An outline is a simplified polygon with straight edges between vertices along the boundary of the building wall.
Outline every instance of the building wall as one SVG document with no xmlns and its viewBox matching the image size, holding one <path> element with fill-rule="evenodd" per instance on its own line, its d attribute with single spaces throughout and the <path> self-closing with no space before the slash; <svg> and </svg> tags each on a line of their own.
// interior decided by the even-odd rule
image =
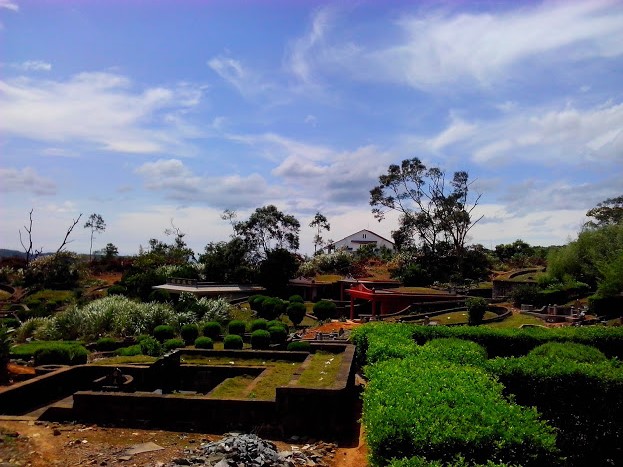
<svg viewBox="0 0 623 467">
<path fill-rule="evenodd" d="M 395 249 L 393 243 L 368 230 L 362 230 L 336 242 L 330 246 L 331 251 L 336 250 L 345 249 L 349 251 L 355 251 L 363 245 L 372 243 L 377 248 L 385 247 L 391 250 Z"/>
</svg>

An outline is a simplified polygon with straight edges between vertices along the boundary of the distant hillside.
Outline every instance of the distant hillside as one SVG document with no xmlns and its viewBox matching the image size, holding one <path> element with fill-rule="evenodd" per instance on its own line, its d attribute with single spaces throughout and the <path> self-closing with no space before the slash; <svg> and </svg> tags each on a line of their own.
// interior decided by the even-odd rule
<svg viewBox="0 0 623 467">
<path fill-rule="evenodd" d="M 9 258 L 14 257 L 25 258 L 26 256 L 25 252 L 16 250 L 4 249 L 0 249 L 0 258 Z"/>
</svg>

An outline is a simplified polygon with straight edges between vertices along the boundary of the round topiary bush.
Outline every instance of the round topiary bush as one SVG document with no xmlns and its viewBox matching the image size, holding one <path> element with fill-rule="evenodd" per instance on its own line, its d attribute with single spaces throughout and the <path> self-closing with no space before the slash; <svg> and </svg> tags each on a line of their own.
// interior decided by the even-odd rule
<svg viewBox="0 0 623 467">
<path fill-rule="evenodd" d="M 141 355 L 142 353 L 141 345 L 137 344 L 131 346 L 119 348 L 114 351 L 115 355 L 122 356 L 132 356 Z"/>
<path fill-rule="evenodd" d="M 314 314 L 318 320 L 323 321 L 333 318 L 336 314 L 336 305 L 334 302 L 326 300 L 321 300 L 313 305 L 313 311 Z"/>
<path fill-rule="evenodd" d="M 165 290 L 161 290 L 157 289 L 151 292 L 148 297 L 148 301 L 152 302 L 165 303 L 170 302 L 171 298 L 169 292 Z"/>
<path fill-rule="evenodd" d="M 306 308 L 303 302 L 293 302 L 291 301 L 290 305 L 287 307 L 286 312 L 290 320 L 294 326 L 298 326 L 304 318 L 306 314 Z"/>
<path fill-rule="evenodd" d="M 274 319 L 278 316 L 275 308 L 281 301 L 277 298 L 269 297 L 262 301 L 261 306 L 261 310 L 258 310 L 258 315 L 266 320 L 270 320 Z"/>
<path fill-rule="evenodd" d="M 290 296 L 288 300 L 291 303 L 304 303 L 304 300 L 302 296 L 296 294 L 291 296 Z"/>
<path fill-rule="evenodd" d="M 267 330 L 268 326 L 268 324 L 267 320 L 263 319 L 258 319 L 251 322 L 251 332 L 252 332 L 259 329 L 266 330 Z"/>
<path fill-rule="evenodd" d="M 478 297 L 471 297 L 466 300 L 466 305 L 468 313 L 468 321 L 469 325 L 476 325 L 481 324 L 488 307 L 488 302 L 484 298 Z"/>
<path fill-rule="evenodd" d="M 202 332 L 203 336 L 211 338 L 213 340 L 219 339 L 222 331 L 220 323 L 215 321 L 211 321 L 206 323 L 202 326 Z"/>
<path fill-rule="evenodd" d="M 149 336 L 145 336 L 140 340 L 139 345 L 141 349 L 142 354 L 155 357 L 159 357 L 162 353 L 162 347 L 159 341 L 153 337 Z"/>
<path fill-rule="evenodd" d="M 196 339 L 194 344 L 195 348 L 202 349 L 213 349 L 213 340 L 209 337 L 204 337 L 199 337 Z"/>
<path fill-rule="evenodd" d="M 605 354 L 598 349 L 594 347 L 582 344 L 570 342 L 550 342 L 538 346 L 531 350 L 528 355 L 531 357 L 536 357 L 547 358 L 551 360 L 566 361 L 571 361 L 579 363 L 588 363 L 593 364 L 607 361 Z"/>
<path fill-rule="evenodd" d="M 181 337 L 186 345 L 191 345 L 196 340 L 199 335 L 199 330 L 197 324 L 186 324 L 181 327 L 180 333 Z"/>
<path fill-rule="evenodd" d="M 272 320 L 267 323 L 267 329 L 271 328 L 269 327 L 274 327 L 276 326 L 281 327 L 287 331 L 289 329 L 288 328 L 287 324 L 282 321 L 278 320 Z"/>
<path fill-rule="evenodd" d="M 270 335 L 270 339 L 273 344 L 281 344 L 285 342 L 287 338 L 288 333 L 286 329 L 282 326 L 272 326 L 267 329 Z"/>
<path fill-rule="evenodd" d="M 271 341 L 271 334 L 269 331 L 258 329 L 251 334 L 251 345 L 253 349 L 259 350 L 263 350 L 268 349 Z"/>
<path fill-rule="evenodd" d="M 257 294 L 259 295 L 253 295 L 249 297 L 248 302 L 250 306 L 250 307 L 253 311 L 260 312 L 262 308 L 262 304 L 264 300 L 268 298 L 267 296 Z"/>
<path fill-rule="evenodd" d="M 245 322 L 238 320 L 234 320 L 229 323 L 228 328 L 228 332 L 230 335 L 235 334 L 233 335 L 243 336 L 246 330 L 246 326 Z"/>
<path fill-rule="evenodd" d="M 178 348 L 182 348 L 185 347 L 185 343 L 183 339 L 179 338 L 171 338 L 173 339 L 169 339 L 164 342 L 163 346 L 166 351 L 170 351 Z"/>
<path fill-rule="evenodd" d="M 243 340 L 241 336 L 236 334 L 230 334 L 225 337 L 224 342 L 224 349 L 242 350 L 243 346 Z"/>
<path fill-rule="evenodd" d="M 161 343 L 169 339 L 174 338 L 176 334 L 175 330 L 172 326 L 166 325 L 159 325 L 154 328 L 153 332 L 153 336 Z"/>
<path fill-rule="evenodd" d="M 287 350 L 290 351 L 303 351 L 310 352 L 311 350 L 311 346 L 310 342 L 301 340 L 299 341 L 294 341 L 290 342 L 287 346 Z"/>
</svg>

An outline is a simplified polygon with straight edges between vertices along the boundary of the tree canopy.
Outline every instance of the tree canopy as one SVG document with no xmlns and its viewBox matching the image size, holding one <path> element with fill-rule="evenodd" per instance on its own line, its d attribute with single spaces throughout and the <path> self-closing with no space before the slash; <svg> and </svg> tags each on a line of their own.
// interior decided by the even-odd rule
<svg viewBox="0 0 623 467">
<path fill-rule="evenodd" d="M 586 214 L 586 216 L 592 218 L 590 221 L 586 222 L 585 226 L 592 228 L 602 227 L 608 225 L 619 224 L 623 222 L 623 195 L 616 197 L 607 199 L 601 202 L 595 207 L 589 210 Z"/>
</svg>

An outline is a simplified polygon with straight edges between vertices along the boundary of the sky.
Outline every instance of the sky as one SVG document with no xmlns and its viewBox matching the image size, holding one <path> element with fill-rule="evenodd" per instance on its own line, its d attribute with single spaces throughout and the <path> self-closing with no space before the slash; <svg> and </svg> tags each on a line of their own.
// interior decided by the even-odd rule
<svg viewBox="0 0 623 467">
<path fill-rule="evenodd" d="M 449 174 L 462 169 L 470 173 L 472 200 L 481 194 L 474 215 L 484 218 L 471 229 L 468 241 L 490 247 L 520 239 L 534 245 L 564 244 L 576 237 L 588 209 L 605 199 L 623 194 L 623 1 L 398 1 L 168 0 L 0 0 L 0 247 L 21 250 L 19 232 L 24 236 L 32 208 L 34 248 L 55 252 L 72 222 L 82 213 L 67 248 L 88 254 L 91 233 L 82 226 L 92 212 L 102 215 L 107 229 L 94 239 L 94 250 L 113 242 L 122 254 L 135 254 L 153 238 L 171 241 L 163 232 L 173 224 L 183 232 L 190 247 L 200 254 L 208 243 L 230 239 L 232 227 L 220 217 L 224 209 L 234 210 L 243 221 L 258 207 L 272 204 L 301 221 L 301 253 L 313 253 L 311 220 L 318 211 L 327 217 L 332 229 L 323 238 L 337 240 L 365 228 L 389 239 L 397 226 L 395 215 L 379 223 L 372 215 L 369 192 L 390 165 L 414 157 Z"/>
</svg>

